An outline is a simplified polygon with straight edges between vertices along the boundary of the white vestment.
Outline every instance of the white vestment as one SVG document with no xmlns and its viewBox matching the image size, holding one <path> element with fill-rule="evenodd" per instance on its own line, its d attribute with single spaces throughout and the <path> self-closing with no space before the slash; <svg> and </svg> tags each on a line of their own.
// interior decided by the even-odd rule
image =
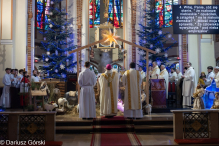
<svg viewBox="0 0 219 146">
<path fill-rule="evenodd" d="M 143 70 L 140 72 L 141 74 L 142 81 L 146 76 L 146 74 Z"/>
<path fill-rule="evenodd" d="M 10 94 L 11 78 L 11 75 L 6 73 L 3 78 L 3 81 L 2 81 L 4 85 L 3 91 L 1 96 L 0 105 L 0 106 L 4 106 L 4 108 L 10 108 L 11 104 L 10 106 L 11 103 Z"/>
<path fill-rule="evenodd" d="M 137 118 L 142 118 L 143 116 L 142 110 L 141 97 L 141 84 L 142 80 L 141 77 L 140 72 L 134 69 L 131 69 L 127 71 L 123 74 L 122 80 L 123 84 L 125 87 L 124 107 L 124 117 Z"/>
<path fill-rule="evenodd" d="M 176 81 L 179 81 L 177 80 L 181 79 L 182 73 L 180 71 L 177 75 Z"/>
<path fill-rule="evenodd" d="M 40 82 L 40 80 L 38 76 L 32 76 L 31 78 L 31 82 Z"/>
<path fill-rule="evenodd" d="M 96 116 L 95 96 L 95 95 L 93 87 L 95 86 L 97 79 L 96 81 L 96 76 L 94 72 L 87 68 L 79 74 L 78 82 L 81 88 L 80 94 L 79 105 L 79 118 L 95 118 Z"/>
<path fill-rule="evenodd" d="M 216 75 L 216 72 L 215 75 L 214 79 L 216 83 L 217 88 L 219 88 L 219 71 Z"/>
<path fill-rule="evenodd" d="M 165 79 L 165 83 L 166 93 L 166 99 L 168 99 L 168 87 L 169 83 L 168 79 L 169 81 L 169 76 L 167 71 L 165 68 L 164 71 L 163 69 L 158 77 L 160 79 Z"/>
<path fill-rule="evenodd" d="M 209 86 L 211 84 L 212 80 L 213 79 L 210 79 L 215 77 L 215 75 L 213 71 L 209 73 L 208 73 L 206 77 L 206 81 L 204 81 L 206 86 Z"/>
<path fill-rule="evenodd" d="M 185 76 L 184 80 L 183 81 L 183 87 L 182 91 L 183 99 L 183 105 L 191 106 L 191 96 L 192 98 L 194 91 L 195 93 L 195 88 L 197 87 L 197 83 L 196 79 L 195 70 L 194 71 L 193 67 L 191 67 L 187 69 L 184 76 Z"/>
<path fill-rule="evenodd" d="M 112 71 L 113 70 L 108 70 L 103 74 L 102 74 L 98 80 L 100 85 L 100 115 L 110 116 L 112 115 L 116 115 L 117 113 L 117 104 L 119 92 L 119 76 L 118 72 Z"/>
<path fill-rule="evenodd" d="M 157 79 L 156 73 L 158 76 L 160 74 L 160 70 L 158 66 L 154 67 L 156 68 L 153 68 L 151 76 L 151 79 Z"/>
<path fill-rule="evenodd" d="M 175 72 L 174 71 L 171 75 L 171 77 L 169 79 L 170 82 L 174 82 L 177 78 L 177 73 Z"/>
</svg>

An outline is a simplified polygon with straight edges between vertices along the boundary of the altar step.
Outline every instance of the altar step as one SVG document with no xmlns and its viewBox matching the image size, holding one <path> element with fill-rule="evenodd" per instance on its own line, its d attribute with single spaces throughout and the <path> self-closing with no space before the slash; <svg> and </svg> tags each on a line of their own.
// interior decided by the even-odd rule
<svg viewBox="0 0 219 146">
<path fill-rule="evenodd" d="M 76 134 L 95 133 L 122 133 L 133 132 L 140 133 L 159 132 L 173 132 L 173 121 L 169 119 L 165 118 L 162 120 L 163 119 L 156 120 L 156 119 L 152 121 L 147 119 L 131 120 L 118 120 L 116 121 L 106 120 L 97 121 L 90 120 L 72 121 L 56 121 L 56 133 L 59 134 Z"/>
</svg>

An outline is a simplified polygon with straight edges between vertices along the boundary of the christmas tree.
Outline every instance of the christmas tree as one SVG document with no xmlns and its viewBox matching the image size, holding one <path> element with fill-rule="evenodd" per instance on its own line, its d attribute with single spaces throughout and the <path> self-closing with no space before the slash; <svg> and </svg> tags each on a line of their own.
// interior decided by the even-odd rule
<svg viewBox="0 0 219 146">
<path fill-rule="evenodd" d="M 164 64 L 165 65 L 168 61 L 168 55 L 167 50 L 171 49 L 174 45 L 177 42 L 171 37 L 173 36 L 169 33 L 164 33 L 162 30 L 164 26 L 163 23 L 163 21 L 159 21 L 159 13 L 156 12 L 155 8 L 156 2 L 153 0 L 148 0 L 146 6 L 147 4 L 147 9 L 145 9 L 143 10 L 144 16 L 143 14 L 142 20 L 145 20 L 146 22 L 141 21 L 139 25 L 140 25 L 140 29 L 136 31 L 140 39 L 139 44 L 140 45 L 144 47 L 155 51 L 157 53 L 155 54 L 149 54 L 149 65 L 152 65 L 152 61 L 156 61 L 158 65 Z M 144 50 L 139 49 L 140 60 L 139 61 L 139 66 L 141 66 L 142 67 L 145 72 L 146 70 L 146 62 L 145 57 L 146 55 Z M 172 43 L 170 46 L 166 47 L 164 47 L 164 43 L 165 45 L 169 39 L 170 41 L 171 39 Z"/>
<path fill-rule="evenodd" d="M 44 64 L 44 66 L 40 67 L 40 70 L 46 74 L 47 74 L 47 78 L 58 78 L 56 79 L 66 78 L 66 74 L 71 72 L 77 72 L 77 70 L 76 66 L 77 62 L 73 60 L 75 59 L 74 58 L 73 54 L 69 54 L 68 52 L 73 50 L 77 47 L 74 45 L 74 41 L 73 30 L 72 25 L 67 18 L 67 14 L 65 9 L 61 9 L 60 4 L 62 0 L 51 0 L 51 5 L 49 8 L 49 14 L 48 19 L 49 20 L 44 23 L 45 28 L 44 32 L 39 32 L 43 35 L 44 39 L 45 40 L 41 42 L 41 49 L 45 50 L 47 54 L 43 54 L 42 57 Z"/>
</svg>

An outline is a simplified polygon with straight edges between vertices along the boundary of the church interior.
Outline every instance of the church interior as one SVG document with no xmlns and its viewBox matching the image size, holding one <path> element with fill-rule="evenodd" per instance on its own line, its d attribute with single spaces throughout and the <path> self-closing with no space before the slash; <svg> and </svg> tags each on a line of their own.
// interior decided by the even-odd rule
<svg viewBox="0 0 219 146">
<path fill-rule="evenodd" d="M 37 145 L 60 146 L 95 146 L 168 145 L 218 145 L 219 139 L 219 0 L 0 0 L 0 108 L 0 145 Z"/>
</svg>

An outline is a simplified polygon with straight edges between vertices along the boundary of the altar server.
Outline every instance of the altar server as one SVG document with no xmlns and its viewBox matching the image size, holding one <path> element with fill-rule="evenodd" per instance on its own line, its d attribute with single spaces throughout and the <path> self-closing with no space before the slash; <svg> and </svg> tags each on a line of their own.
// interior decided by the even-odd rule
<svg viewBox="0 0 219 146">
<path fill-rule="evenodd" d="M 219 67 L 217 65 L 214 69 L 214 71 L 215 75 L 213 79 L 211 76 L 211 80 L 215 79 L 216 85 L 218 89 L 219 87 Z"/>
<path fill-rule="evenodd" d="M 208 66 L 207 69 L 208 73 L 206 77 L 205 79 L 204 77 L 205 87 L 206 87 L 210 85 L 212 81 L 212 77 L 213 79 L 215 75 L 213 71 L 213 67 L 212 66 Z"/>
<path fill-rule="evenodd" d="M 158 76 L 156 76 L 160 74 L 160 70 L 158 66 L 157 67 L 157 62 L 153 62 L 153 69 L 150 75 L 151 75 L 151 79 L 157 79 Z"/>
<path fill-rule="evenodd" d="M 88 62 L 85 62 L 85 67 L 86 69 L 79 74 L 78 82 L 81 88 L 80 94 L 79 105 L 79 117 L 82 118 L 95 118 L 96 116 L 95 96 L 95 95 L 93 87 L 95 86 L 96 82 L 97 81 L 96 76 L 94 72 L 90 70 L 90 62 L 86 61 Z"/>
<path fill-rule="evenodd" d="M 100 79 L 99 77 L 100 93 L 100 115 L 103 116 L 109 117 L 114 116 L 117 114 L 117 104 L 119 92 L 119 76 L 118 72 L 114 71 L 112 71 L 112 66 L 109 64 L 107 64 L 105 73 L 101 74 Z"/>
<path fill-rule="evenodd" d="M 171 70 L 171 77 L 169 79 L 170 82 L 174 82 L 177 78 L 177 75 L 176 70 L 177 69 L 173 68 Z"/>
<path fill-rule="evenodd" d="M 141 118 L 143 117 L 141 99 L 141 84 L 142 80 L 139 71 L 135 70 L 135 68 L 136 64 L 133 62 L 131 63 L 130 64 L 130 70 L 127 70 L 124 74 L 122 78 L 123 85 L 125 86 L 125 90 L 124 107 L 124 117 L 131 118 Z"/>
<path fill-rule="evenodd" d="M 194 92 L 195 92 L 195 88 L 197 87 L 197 83 L 196 78 L 195 71 L 191 65 L 192 65 L 189 61 L 187 64 L 187 69 L 185 73 L 182 77 L 183 79 L 184 77 L 183 84 L 183 89 L 182 93 L 183 97 L 183 105 L 186 106 L 191 106 L 191 98 Z"/>
<path fill-rule="evenodd" d="M 165 79 L 165 83 L 166 93 L 166 100 L 168 97 L 168 88 L 169 80 L 169 76 L 167 71 L 165 67 L 165 65 L 161 65 L 161 71 L 159 75 L 158 74 L 158 79 Z"/>
<path fill-rule="evenodd" d="M 139 72 L 140 70 L 142 80 L 146 77 L 146 73 L 143 71 L 142 67 L 139 67 Z"/>
<path fill-rule="evenodd" d="M 11 101 L 10 96 L 10 91 L 11 81 L 12 83 L 13 79 L 11 79 L 11 74 L 10 76 L 11 69 L 9 68 L 7 68 L 5 69 L 6 73 L 4 76 L 2 81 L 4 85 L 3 91 L 1 96 L 0 105 L 1 106 L 3 106 L 5 108 L 10 108 Z"/>
</svg>

